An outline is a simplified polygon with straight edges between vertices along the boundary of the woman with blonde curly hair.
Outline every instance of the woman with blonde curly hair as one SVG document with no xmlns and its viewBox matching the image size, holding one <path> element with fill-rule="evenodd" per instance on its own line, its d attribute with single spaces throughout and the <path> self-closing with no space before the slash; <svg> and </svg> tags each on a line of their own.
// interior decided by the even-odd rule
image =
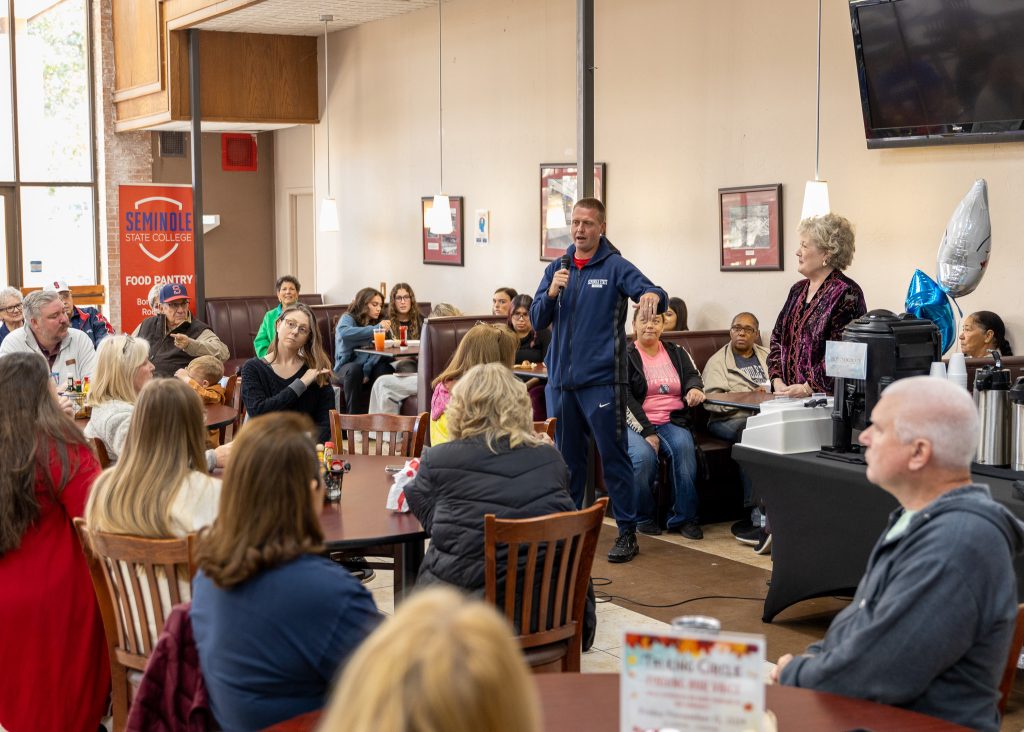
<svg viewBox="0 0 1024 732">
<path fill-rule="evenodd" d="M 541 728 L 535 688 L 525 662 L 505 620 L 491 606 L 464 597 L 451 589 L 433 588 L 418 593 L 399 607 L 396 613 L 365 641 L 349 662 L 319 728 L 328 732 L 436 732 L 535 732 Z"/>
<path fill-rule="evenodd" d="M 194 580 L 191 622 L 212 710 L 223 730 L 260 729 L 323 706 L 329 687 L 340 665 L 380 620 L 369 592 L 344 568 L 321 555 L 323 538 L 319 517 L 323 502 L 323 487 L 308 418 L 285 411 L 251 419 L 241 430 L 225 474 L 216 523 L 199 536 L 197 559 L 199 570 Z"/>
<path fill-rule="evenodd" d="M 797 271 L 805 278 L 792 286 L 772 333 L 767 363 L 773 390 L 780 395 L 792 397 L 810 396 L 814 392 L 832 392 L 833 379 L 825 374 L 825 343 L 830 340 L 841 340 L 843 329 L 853 320 L 865 314 L 867 310 L 863 293 L 859 285 L 841 272 L 851 265 L 855 249 L 853 227 L 845 217 L 830 213 L 823 216 L 805 218 L 798 226 L 799 244 L 795 255 L 798 261 Z"/>
<path fill-rule="evenodd" d="M 520 519 L 576 509 L 568 491 L 568 470 L 559 452 L 533 430 L 532 409 L 525 385 L 501 362 L 471 367 L 454 385 L 447 411 L 451 440 L 424 453 L 417 476 L 404 491 L 411 510 L 432 538 L 418 576 L 417 584 L 447 583 L 474 592 L 482 592 L 484 585 L 483 538 L 484 514 L 492 513 L 501 518 Z"/>
</svg>

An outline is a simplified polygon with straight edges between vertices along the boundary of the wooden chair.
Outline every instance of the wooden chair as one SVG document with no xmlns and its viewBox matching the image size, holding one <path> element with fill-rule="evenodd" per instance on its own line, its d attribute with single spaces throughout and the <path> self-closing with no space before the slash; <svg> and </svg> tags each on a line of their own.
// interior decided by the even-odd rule
<svg viewBox="0 0 1024 732">
<path fill-rule="evenodd" d="M 330 415 L 332 440 L 340 453 L 351 454 L 397 455 L 409 458 L 421 456 L 429 421 L 427 412 L 414 416 L 386 414 L 343 414 L 331 409 Z M 376 433 L 374 439 L 367 437 L 370 432 Z M 357 434 L 361 436 L 361 440 L 357 443 L 356 438 Z"/>
<path fill-rule="evenodd" d="M 534 432 L 546 434 L 553 442 L 555 438 L 557 419 L 553 417 L 542 421 L 534 421 Z"/>
<path fill-rule="evenodd" d="M 133 694 L 133 683 L 144 669 L 172 606 L 191 599 L 179 588 L 179 579 L 187 575 L 190 582 L 195 572 L 192 535 L 182 539 L 152 539 L 90 531 L 82 517 L 74 521 L 87 560 L 105 631 L 111 668 L 113 721 L 113 730 L 124 730 Z"/>
<path fill-rule="evenodd" d="M 230 406 L 236 409 L 237 415 L 234 421 L 228 425 L 219 428 L 219 444 L 222 445 L 234 438 L 240 426 L 243 415 L 244 407 L 241 400 L 241 390 L 240 386 L 241 378 L 239 370 L 238 370 L 228 378 L 225 388 L 225 404 Z"/>
<path fill-rule="evenodd" d="M 531 519 L 499 519 L 493 514 L 485 515 L 485 600 L 499 606 L 518 633 L 518 639 L 528 662 L 535 672 L 559 671 L 580 672 L 582 624 L 589 578 L 598 539 L 608 499 L 603 497 L 583 511 L 559 513 Z M 503 562 L 504 580 L 499 588 L 499 552 Z"/>
<path fill-rule="evenodd" d="M 111 460 L 104 444 L 100 438 L 94 437 L 92 441 L 99 463 L 103 469 L 109 468 L 113 461 Z"/>
<path fill-rule="evenodd" d="M 1018 605 L 1015 628 L 1008 653 L 1007 660 L 999 687 L 1000 693 L 998 708 L 1001 715 L 1003 714 L 1016 676 L 1017 667 L 1022 648 L 1024 644 L 1024 603 Z"/>
</svg>

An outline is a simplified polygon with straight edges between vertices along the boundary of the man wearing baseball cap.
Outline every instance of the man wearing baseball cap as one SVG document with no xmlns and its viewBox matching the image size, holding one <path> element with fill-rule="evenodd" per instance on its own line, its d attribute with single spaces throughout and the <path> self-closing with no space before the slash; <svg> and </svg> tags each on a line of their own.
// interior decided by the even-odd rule
<svg viewBox="0 0 1024 732">
<path fill-rule="evenodd" d="M 113 333 L 113 327 L 95 307 L 75 307 L 73 295 L 65 279 L 53 281 L 44 286 L 43 289 L 57 292 L 64 306 L 65 312 L 69 319 L 71 328 L 83 331 L 92 341 L 96 348 L 108 334 Z"/>
<path fill-rule="evenodd" d="M 204 355 L 214 356 L 223 362 L 229 358 L 229 350 L 207 324 L 191 317 L 189 309 L 189 294 L 185 284 L 167 283 L 160 290 L 160 302 L 158 314 L 146 319 L 138 326 L 133 334 L 147 340 L 150 345 L 150 360 L 155 365 L 155 376 L 172 377 L 178 369 L 184 368 L 196 357 Z"/>
</svg>

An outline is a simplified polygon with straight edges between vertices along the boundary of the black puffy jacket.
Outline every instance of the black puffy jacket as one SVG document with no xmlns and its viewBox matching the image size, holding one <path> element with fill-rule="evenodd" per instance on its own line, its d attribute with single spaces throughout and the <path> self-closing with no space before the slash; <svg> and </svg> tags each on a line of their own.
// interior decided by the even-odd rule
<svg viewBox="0 0 1024 732">
<path fill-rule="evenodd" d="M 432 538 L 418 576 L 417 585 L 448 583 L 472 592 L 482 592 L 484 585 L 484 516 L 490 512 L 500 518 L 521 519 L 577 509 L 568 492 L 568 470 L 560 453 L 550 445 L 509 447 L 508 440 L 495 444 L 497 453 L 490 451 L 482 439 L 474 437 L 433 446 L 424 453 L 417 476 L 406 486 L 405 493 L 410 509 Z"/>
</svg>

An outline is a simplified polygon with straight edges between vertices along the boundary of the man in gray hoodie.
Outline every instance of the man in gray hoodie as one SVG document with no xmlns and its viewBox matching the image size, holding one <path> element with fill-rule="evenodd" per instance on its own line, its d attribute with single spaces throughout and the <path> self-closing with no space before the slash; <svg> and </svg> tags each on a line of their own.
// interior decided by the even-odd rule
<svg viewBox="0 0 1024 732">
<path fill-rule="evenodd" d="M 992 500 L 987 486 L 971 483 L 970 468 L 979 430 L 975 406 L 966 391 L 940 379 L 913 376 L 890 385 L 871 414 L 872 424 L 859 438 L 866 447 L 867 478 L 891 494 L 901 503 L 872 551 L 865 574 L 850 605 L 837 615 L 822 641 L 809 646 L 804 655 L 781 657 L 772 677 L 783 684 L 825 691 L 902 707 L 980 730 L 999 730 L 998 689 L 1015 624 L 1018 597 L 1012 559 L 1024 549 L 1024 527 L 1004 507 Z"/>
</svg>

